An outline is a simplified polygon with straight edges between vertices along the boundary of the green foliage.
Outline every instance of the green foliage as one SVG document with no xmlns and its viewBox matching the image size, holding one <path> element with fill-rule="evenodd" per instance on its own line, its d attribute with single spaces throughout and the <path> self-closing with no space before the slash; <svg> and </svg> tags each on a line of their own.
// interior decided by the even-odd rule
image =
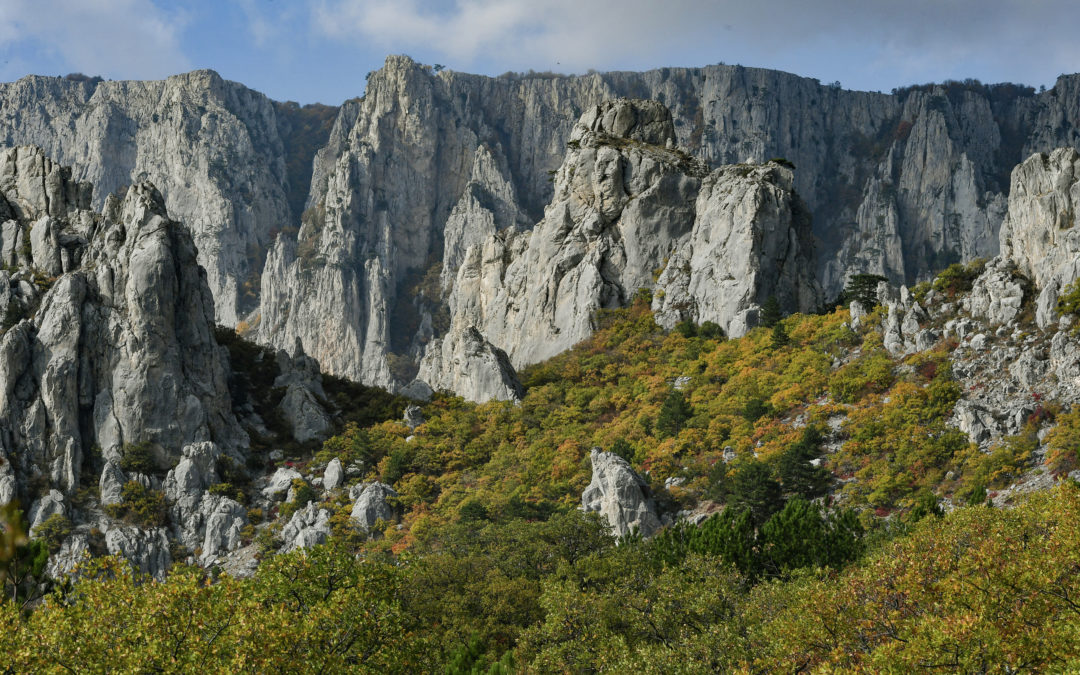
<svg viewBox="0 0 1080 675">
<path fill-rule="evenodd" d="M 124 444 L 121 450 L 120 468 L 126 473 L 139 473 L 147 475 L 151 475 L 158 471 L 158 467 L 154 452 L 153 444 L 148 442 L 130 444 Z"/>
<path fill-rule="evenodd" d="M 28 317 L 28 313 L 24 304 L 16 299 L 11 299 L 8 304 L 4 314 L 3 320 L 0 324 L 0 330 L 6 331 L 18 324 L 19 322 Z"/>
<path fill-rule="evenodd" d="M 767 328 L 771 328 L 776 325 L 783 317 L 783 315 L 780 304 L 775 295 L 770 295 L 762 305 L 759 317 L 759 324 Z"/>
<path fill-rule="evenodd" d="M 771 470 L 763 461 L 749 460 L 739 464 L 730 483 L 729 490 L 729 505 L 747 509 L 755 526 L 759 526 L 766 522 L 783 504 L 781 485 L 774 478 Z"/>
<path fill-rule="evenodd" d="M 711 321 L 704 321 L 698 328 L 698 334 L 701 338 L 714 340 L 718 339 L 722 339 L 725 337 L 723 329 L 716 323 Z"/>
<path fill-rule="evenodd" d="M 886 277 L 877 274 L 857 273 L 849 277 L 842 296 L 842 300 L 845 305 L 854 300 L 858 301 L 865 309 L 870 310 L 878 305 L 877 288 L 879 283 L 889 281 Z"/>
<path fill-rule="evenodd" d="M 1060 315 L 1070 315 L 1074 316 L 1080 313 L 1080 279 L 1067 285 L 1061 292 L 1058 298 L 1056 307 L 1057 311 Z"/>
<path fill-rule="evenodd" d="M 106 513 L 111 517 L 124 520 L 130 523 L 144 527 L 153 527 L 166 525 L 168 512 L 165 497 L 161 491 L 148 488 L 136 481 L 129 481 L 121 488 L 121 497 L 122 501 L 118 504 L 109 505 L 105 507 Z"/>
<path fill-rule="evenodd" d="M 823 496 L 832 482 L 832 475 L 822 466 L 815 466 L 810 462 L 820 457 L 821 453 L 820 443 L 821 439 L 820 433 L 815 428 L 807 427 L 799 440 L 791 445 L 780 455 L 778 463 L 778 473 L 784 492 L 810 500 Z"/>
<path fill-rule="evenodd" d="M 950 299 L 961 293 L 966 293 L 971 291 L 974 281 L 984 271 L 986 259 L 977 259 L 967 264 L 955 263 L 951 265 L 935 278 L 932 284 L 935 291 L 943 294 Z"/>
<path fill-rule="evenodd" d="M 681 430 L 686 422 L 693 414 L 693 409 L 681 391 L 673 389 L 669 393 L 660 409 L 656 424 L 657 431 L 664 437 L 676 436 Z"/>
<path fill-rule="evenodd" d="M 698 327 L 692 320 L 685 320 L 675 324 L 675 330 L 685 338 L 692 338 L 698 336 Z"/>
<path fill-rule="evenodd" d="M 60 550 L 64 540 L 70 535 L 73 530 L 73 525 L 69 518 L 61 513 L 54 513 L 34 529 L 34 536 L 42 540 L 48 548 L 50 553 L 55 553 Z"/>
<path fill-rule="evenodd" d="M 279 509 L 279 514 L 281 518 L 287 520 L 298 510 L 319 498 L 319 493 L 305 480 L 298 478 L 292 480 L 292 499 L 282 505 Z"/>
</svg>

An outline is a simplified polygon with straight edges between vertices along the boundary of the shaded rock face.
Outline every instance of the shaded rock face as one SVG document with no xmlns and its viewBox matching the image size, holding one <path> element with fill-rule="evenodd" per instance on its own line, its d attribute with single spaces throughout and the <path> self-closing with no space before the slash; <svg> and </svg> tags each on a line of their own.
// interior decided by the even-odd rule
<svg viewBox="0 0 1080 675">
<path fill-rule="evenodd" d="M 212 71 L 197 71 L 159 81 L 85 83 L 33 76 L 0 86 L 0 145 L 37 145 L 58 162 L 72 166 L 75 180 L 92 182 L 98 192 L 91 205 L 100 210 L 107 196 L 128 185 L 150 180 L 161 192 L 169 212 L 190 230 L 198 250 L 198 262 L 207 270 L 207 281 L 216 302 L 216 321 L 232 326 L 255 305 L 263 256 L 272 234 L 298 220 L 288 201 L 289 184 L 308 179 L 289 175 L 287 164 L 291 125 L 268 98 L 236 83 L 226 81 Z"/>
<path fill-rule="evenodd" d="M 593 448 L 590 454 L 592 465 L 592 480 L 581 496 L 583 508 L 586 512 L 597 512 L 606 520 L 615 536 L 620 537 L 628 534 L 635 530 L 645 537 L 654 535 L 661 527 L 652 499 L 648 496 L 646 483 L 636 474 L 625 460 L 617 455 Z"/>
<path fill-rule="evenodd" d="M 226 378 L 226 363 L 213 335 L 213 303 L 189 233 L 167 216 L 161 195 L 150 183 L 132 186 L 122 200 L 110 196 L 100 215 L 89 210 L 90 186 L 71 181 L 69 170 L 59 168 L 36 148 L 22 147 L 0 152 L 0 189 L 12 218 L 4 223 L 0 251 L 18 244 L 13 257 L 4 261 L 20 268 L 0 290 L 12 302 L 25 303 L 23 319 L 0 335 L 0 446 L 24 480 L 42 474 L 60 491 L 69 492 L 77 486 L 84 451 L 99 446 L 107 460 L 118 461 L 123 444 L 149 442 L 164 465 L 176 461 L 184 444 L 214 440 L 234 449 L 248 444 L 232 413 Z M 30 275 L 35 283 L 12 280 Z"/>
</svg>

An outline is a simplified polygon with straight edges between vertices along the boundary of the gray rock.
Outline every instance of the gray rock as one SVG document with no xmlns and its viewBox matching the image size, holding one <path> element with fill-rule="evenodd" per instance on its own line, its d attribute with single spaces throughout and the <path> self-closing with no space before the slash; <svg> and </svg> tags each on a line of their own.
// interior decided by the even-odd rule
<svg viewBox="0 0 1080 675">
<path fill-rule="evenodd" d="M 148 575 L 160 581 L 164 579 L 171 562 L 168 540 L 164 528 L 154 528 L 146 531 L 134 526 L 109 529 L 105 534 L 106 546 L 110 555 L 120 555 L 133 564 L 137 572 Z"/>
<path fill-rule="evenodd" d="M 0 84 L 0 136 L 6 145 L 37 144 L 58 161 L 72 166 L 71 177 L 96 185 L 96 196 L 81 195 L 83 207 L 101 209 L 109 196 L 124 186 L 150 180 L 162 190 L 170 213 L 189 227 L 198 249 L 198 262 L 206 271 L 206 279 L 215 301 L 216 321 L 233 326 L 253 305 L 246 283 L 259 274 L 258 261 L 274 233 L 298 219 L 289 203 L 285 145 L 289 130 L 288 120 L 279 115 L 281 108 L 262 95 L 204 69 L 158 81 L 82 83 L 33 75 L 12 83 Z M 69 195 L 66 186 L 52 182 L 47 191 L 50 197 Z M 52 270 L 61 256 L 47 256 L 39 247 L 34 260 L 47 259 Z M 44 198 L 25 202 L 39 213 L 46 213 Z M 62 211 L 51 205 L 46 214 L 56 218 Z"/>
<path fill-rule="evenodd" d="M 168 219 L 160 193 L 150 184 L 135 185 L 102 216 L 88 210 L 90 187 L 70 180 L 70 172 L 47 159 L 39 149 L 22 147 L 0 151 L 0 191 L 19 214 L 19 228 L 42 227 L 40 218 L 48 218 L 50 236 L 31 237 L 28 243 L 42 247 L 38 262 L 54 256 L 48 252 L 57 246 L 64 272 L 41 298 L 33 318 L 7 331 L 0 341 L 0 425 L 11 431 L 5 444 L 19 449 L 16 475 L 28 476 L 43 470 L 53 485 L 66 492 L 76 489 L 82 464 L 82 448 L 97 444 L 108 459 L 116 459 L 124 443 L 150 442 L 161 462 L 178 459 L 181 446 L 197 441 L 216 440 L 237 448 L 248 442 L 232 414 L 224 361 L 213 335 L 213 304 L 190 237 L 180 225 Z M 35 385 L 16 388 L 19 380 Z"/>
<path fill-rule="evenodd" d="M 285 388 L 286 392 L 278 406 L 278 410 L 291 428 L 294 439 L 301 443 L 325 439 L 333 431 L 333 424 L 329 414 L 322 402 L 325 398 L 318 361 L 304 354 L 301 343 L 297 339 L 290 354 L 280 349 L 277 354 L 276 361 L 280 374 L 275 380 L 274 388 Z"/>
<path fill-rule="evenodd" d="M 660 529 L 661 525 L 652 500 L 647 494 L 647 485 L 632 469 L 626 461 L 617 455 L 593 447 L 591 451 L 592 471 L 592 480 L 582 495 L 583 509 L 588 512 L 598 512 L 607 522 L 615 536 L 624 536 L 635 530 L 645 537 L 650 537 Z"/>
<path fill-rule="evenodd" d="M 34 502 L 29 511 L 29 515 L 30 529 L 31 533 L 49 518 L 53 515 L 64 515 L 66 511 L 63 494 L 57 490 L 53 489 L 44 496 Z"/>
<path fill-rule="evenodd" d="M 428 347 L 419 369 L 418 378 L 426 382 L 433 388 L 453 391 L 467 400 L 482 403 L 492 400 L 520 400 L 525 394 L 516 373 L 505 352 L 492 344 L 474 327 L 469 326 L 462 329 L 454 328 L 443 338 L 432 341 Z"/>
<path fill-rule="evenodd" d="M 291 468 L 282 467 L 277 469 L 270 479 L 266 487 L 262 489 L 262 495 L 267 498 L 272 500 L 281 501 L 285 499 L 287 494 L 292 487 L 292 481 L 298 479 L 302 479 L 302 475 L 297 471 Z"/>
<path fill-rule="evenodd" d="M 1007 324 L 1018 316 L 1023 303 L 1024 291 L 1014 266 L 1008 260 L 998 257 L 988 263 L 984 271 L 974 282 L 972 292 L 963 302 L 964 308 L 974 316 L 984 318 L 991 324 Z"/>
<path fill-rule="evenodd" d="M 408 405 L 404 411 L 403 419 L 410 430 L 414 430 L 425 422 L 422 409 L 418 406 L 414 405 Z"/>
<path fill-rule="evenodd" d="M 286 552 L 298 549 L 306 549 L 324 543 L 329 536 L 331 532 L 328 522 L 330 512 L 314 503 L 309 503 L 303 508 L 297 510 L 282 531 L 281 537 L 284 542 L 281 552 Z"/>
<path fill-rule="evenodd" d="M 232 499 L 219 495 L 205 494 L 200 503 L 199 512 L 203 532 L 201 563 L 208 564 L 220 555 L 237 549 L 242 545 L 241 531 L 248 522 L 244 507 Z"/>
<path fill-rule="evenodd" d="M 86 534 L 76 532 L 67 537 L 62 543 L 60 550 L 51 556 L 45 571 L 50 578 L 59 580 L 71 574 L 79 564 L 90 558 L 89 540 Z"/>
<path fill-rule="evenodd" d="M 99 483 L 100 503 L 104 506 L 114 505 L 122 502 L 122 490 L 127 478 L 119 466 L 111 461 L 107 461 L 103 470 Z"/>
<path fill-rule="evenodd" d="M 354 486 L 349 495 L 356 500 L 350 516 L 356 524 L 365 530 L 370 530 L 380 520 L 390 523 L 397 518 L 397 512 L 386 500 L 399 496 L 390 485 L 379 482 L 375 482 Z"/>
<path fill-rule="evenodd" d="M 335 457 L 328 463 L 323 475 L 322 485 L 324 490 L 329 491 L 335 490 L 342 484 L 344 477 L 344 470 L 340 459 Z"/>
</svg>

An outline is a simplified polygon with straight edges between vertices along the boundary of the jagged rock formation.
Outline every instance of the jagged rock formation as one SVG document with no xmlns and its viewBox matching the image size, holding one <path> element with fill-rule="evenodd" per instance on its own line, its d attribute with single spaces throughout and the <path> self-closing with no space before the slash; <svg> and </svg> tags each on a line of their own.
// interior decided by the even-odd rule
<svg viewBox="0 0 1080 675">
<path fill-rule="evenodd" d="M 514 229 L 554 198 L 544 173 L 560 164 L 579 112 L 624 94 L 664 100 L 672 111 L 674 144 L 713 164 L 784 156 L 798 166 L 791 185 L 804 198 L 818 243 L 817 277 L 827 297 L 833 297 L 851 271 L 882 273 L 897 281 L 912 281 L 952 261 L 994 254 L 1005 203 L 1003 177 L 1027 148 L 1074 139 L 1073 127 L 1036 126 L 1080 105 L 1072 78 L 1062 78 L 1052 97 L 1017 88 L 968 85 L 908 89 L 894 96 L 844 91 L 781 73 L 727 66 L 549 79 L 483 78 L 444 71 L 436 74 L 402 57 L 390 57 L 385 67 L 371 76 L 365 99 L 344 105 L 329 144 L 317 157 L 311 199 L 313 213 L 296 240 L 284 236 L 276 245 L 264 276 L 261 339 L 285 346 L 298 336 L 327 370 L 381 385 L 410 378 L 392 371 L 386 353 L 396 353 L 393 363 L 415 359 L 418 345 L 441 333 L 422 306 L 409 334 L 397 336 L 388 321 L 412 273 L 441 258 L 441 283 L 448 286 L 458 259 L 468 264 L 464 252 L 504 228 Z M 347 309 L 330 327 L 317 319 L 343 296 Z M 519 355 L 479 325 L 483 337 L 506 350 L 516 365 Z M 498 249 L 486 251 L 494 263 Z"/>
<path fill-rule="evenodd" d="M 972 314 L 999 324 L 1011 322 L 1020 312 L 1026 291 L 1037 292 L 1035 319 L 1038 325 L 1044 329 L 1058 320 L 1056 308 L 1058 297 L 1065 287 L 1080 277 L 1080 234 L 1075 228 L 1077 211 L 1080 207 L 1080 156 L 1074 148 L 1059 148 L 1049 155 L 1036 153 L 1013 170 L 1008 214 L 1001 228 L 1000 255 L 988 264 L 986 271 L 979 278 L 965 306 Z"/>
<path fill-rule="evenodd" d="M 0 451 L 14 457 L 16 473 L 27 479 L 41 473 L 61 491 L 70 492 L 78 485 L 84 452 L 98 445 L 107 460 L 118 461 L 123 444 L 149 441 L 164 466 L 177 459 L 184 444 L 214 439 L 233 449 L 247 443 L 232 414 L 224 360 L 212 334 L 213 304 L 189 234 L 167 216 L 160 194 L 149 183 L 132 186 L 122 201 L 110 196 L 101 215 L 89 210 L 90 186 L 72 181 L 70 172 L 47 159 L 39 149 L 23 147 L 0 152 L 0 187 L 10 219 L 3 224 L 1 249 L 15 251 L 4 263 L 22 268 L 10 278 L 33 276 L 35 289 L 23 281 L 0 288 L 0 294 L 21 305 L 17 318 L 0 338 Z"/>
<path fill-rule="evenodd" d="M 171 211 L 192 229 L 217 302 L 217 320 L 231 324 L 261 296 L 257 332 L 261 340 L 291 351 L 295 339 L 331 373 L 389 386 L 411 380 L 425 343 L 447 331 L 434 284 L 415 292 L 425 270 L 448 288 L 468 247 L 502 229 L 536 222 L 555 193 L 547 172 L 558 168 L 581 112 L 620 95 L 662 101 L 672 112 L 675 145 L 713 166 L 784 156 L 798 167 L 791 181 L 812 215 L 818 252 L 816 275 L 826 296 L 833 298 L 851 272 L 879 273 L 908 284 L 954 261 L 994 255 L 1009 170 L 1029 153 L 1080 143 L 1080 77 L 1064 76 L 1045 94 L 1014 85 L 986 86 L 971 82 L 904 89 L 892 95 L 846 91 L 785 73 L 730 65 L 563 77 L 484 77 L 429 69 L 403 57 L 389 57 L 385 67 L 371 75 L 364 98 L 342 104 L 327 143 L 301 133 L 295 106 L 277 105 L 206 70 L 151 83 L 87 83 L 32 77 L 0 88 L 0 141 L 37 143 L 99 185 L 99 201 L 122 184 L 149 178 L 161 188 Z M 310 183 L 309 211 L 296 235 L 302 200 L 295 195 Z M 265 266 L 261 255 L 279 230 Z"/>
<path fill-rule="evenodd" d="M 530 231 L 506 230 L 490 234 L 467 250 L 448 300 L 452 318 L 447 337 L 430 342 L 418 375 L 435 389 L 449 388 L 472 400 L 519 398 L 512 369 L 498 353 L 501 348 L 516 367 L 549 358 L 591 335 L 596 310 L 625 306 L 639 288 L 656 288 L 654 306 L 660 323 L 670 326 L 683 319 L 714 321 L 736 336 L 755 324 L 757 308 L 770 295 L 776 294 L 787 311 L 807 311 L 818 304 L 809 222 L 791 188 L 791 172 L 778 164 L 727 167 L 713 172 L 674 147 L 674 127 L 667 109 L 655 102 L 621 99 L 586 110 L 571 137 L 567 158 L 555 175 L 555 195 L 542 220 Z"/>
<path fill-rule="evenodd" d="M 789 312 L 813 310 L 821 301 L 819 288 L 813 275 L 814 252 L 809 215 L 801 201 L 792 191 L 792 172 L 781 165 L 771 163 L 763 165 L 735 165 L 714 171 L 703 181 L 697 200 L 695 221 L 690 234 L 672 255 L 658 280 L 653 306 L 659 324 L 669 328 L 682 320 L 718 323 L 728 336 L 739 337 L 756 324 L 760 307 L 771 296 L 777 299 L 781 308 Z"/>
<path fill-rule="evenodd" d="M 323 440 L 328 436 L 333 426 L 329 414 L 323 404 L 326 396 L 322 384 L 322 380 L 318 362 L 304 354 L 298 341 L 294 346 L 292 354 L 279 350 L 276 357 L 277 366 L 280 373 L 274 382 L 273 387 L 285 389 L 285 394 L 278 406 L 278 410 L 291 429 L 293 437 L 296 441 L 303 443 L 314 440 Z"/>
<path fill-rule="evenodd" d="M 520 400 L 525 393 L 506 352 L 490 343 L 474 326 L 454 327 L 446 336 L 431 341 L 419 369 L 418 378 L 433 388 L 450 390 L 468 400 L 482 403 L 491 400 Z"/>
<path fill-rule="evenodd" d="M 72 166 L 75 180 L 92 182 L 97 192 L 91 206 L 100 210 L 109 194 L 120 192 L 125 186 L 149 180 L 161 191 L 170 214 L 190 229 L 216 303 L 216 320 L 232 326 L 255 305 L 265 248 L 274 232 L 290 226 L 300 215 L 292 213 L 288 197 L 292 182 L 307 186 L 307 175 L 289 176 L 288 167 L 292 123 L 270 99 L 237 83 L 226 81 L 212 71 L 202 70 L 154 82 L 80 82 L 33 76 L 0 86 L 0 146 L 34 144 L 59 163 Z"/>
<path fill-rule="evenodd" d="M 587 512 L 598 512 L 608 523 L 613 534 L 618 537 L 624 536 L 635 530 L 645 537 L 651 536 L 660 529 L 661 524 L 646 484 L 632 469 L 627 461 L 613 453 L 604 452 L 594 447 L 590 453 L 592 468 L 591 482 L 582 494 L 583 509 Z"/>
<path fill-rule="evenodd" d="M 328 523 L 330 512 L 321 508 L 315 503 L 309 503 L 304 507 L 297 510 L 282 530 L 281 538 L 285 542 L 281 549 L 281 553 L 297 549 L 306 549 L 325 542 L 332 532 Z"/>
</svg>

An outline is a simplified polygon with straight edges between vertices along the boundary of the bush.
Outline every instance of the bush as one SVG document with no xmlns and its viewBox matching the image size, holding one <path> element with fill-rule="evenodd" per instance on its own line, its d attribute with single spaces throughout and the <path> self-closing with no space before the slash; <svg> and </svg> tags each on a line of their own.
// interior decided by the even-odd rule
<svg viewBox="0 0 1080 675">
<path fill-rule="evenodd" d="M 967 264 L 955 263 L 946 268 L 933 282 L 934 290 L 951 298 L 960 293 L 966 293 L 971 291 L 974 281 L 984 271 L 986 259 L 977 259 Z"/>
<path fill-rule="evenodd" d="M 70 535 L 73 530 L 73 526 L 70 520 L 64 515 L 59 512 L 50 516 L 34 530 L 34 535 L 45 543 L 51 553 L 55 553 L 60 550 L 64 540 Z"/>
<path fill-rule="evenodd" d="M 153 445 L 147 441 L 133 444 L 125 444 L 121 450 L 120 468 L 126 473 L 139 473 L 147 475 L 151 475 L 159 469 L 154 454 Z"/>
<path fill-rule="evenodd" d="M 121 503 L 106 506 L 106 513 L 111 517 L 123 520 L 141 527 L 153 527 L 166 525 L 167 519 L 167 505 L 163 492 L 148 488 L 136 481 L 128 481 L 121 490 Z"/>
</svg>

